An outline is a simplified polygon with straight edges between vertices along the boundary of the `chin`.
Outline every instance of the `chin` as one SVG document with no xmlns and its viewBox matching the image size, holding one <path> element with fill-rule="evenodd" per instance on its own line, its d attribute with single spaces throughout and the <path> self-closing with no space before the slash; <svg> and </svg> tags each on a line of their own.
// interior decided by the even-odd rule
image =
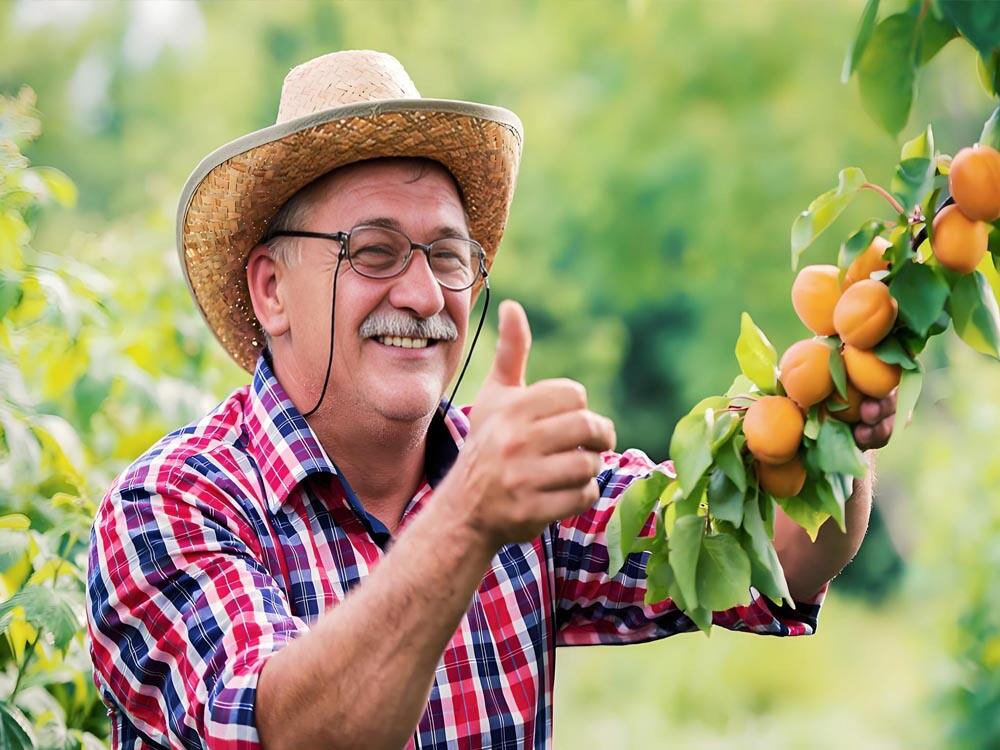
<svg viewBox="0 0 1000 750">
<path fill-rule="evenodd" d="M 411 422 L 425 418 L 433 414 L 440 401 L 440 397 L 435 389 L 415 388 L 411 385 L 408 389 L 402 389 L 396 390 L 386 389 L 378 394 L 373 394 L 372 403 L 375 410 L 387 419 L 394 421 Z"/>
</svg>

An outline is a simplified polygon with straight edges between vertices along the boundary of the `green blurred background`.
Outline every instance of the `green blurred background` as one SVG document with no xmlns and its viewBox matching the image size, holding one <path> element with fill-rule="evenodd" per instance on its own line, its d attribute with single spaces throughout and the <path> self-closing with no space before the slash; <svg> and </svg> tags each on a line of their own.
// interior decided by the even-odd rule
<svg viewBox="0 0 1000 750">
<path fill-rule="evenodd" d="M 863 3 L 855 1 L 483 3 L 171 2 L 16 2 L 0 5 L 0 93 L 11 98 L 26 84 L 36 93 L 42 134 L 23 148 L 32 164 L 57 166 L 78 186 L 76 205 L 27 209 L 30 246 L 68 281 L 57 299 L 43 283 L 37 296 L 57 308 L 56 318 L 21 313 L 19 333 L 8 342 L 5 388 L 25 387 L 34 413 L 61 415 L 71 456 L 95 500 L 116 472 L 164 433 L 196 417 L 246 380 L 205 329 L 184 287 L 173 244 L 174 211 L 185 177 L 206 153 L 240 135 L 273 123 L 283 75 L 307 58 L 340 48 L 376 48 L 398 56 L 424 96 L 498 103 L 519 113 L 527 134 L 518 190 L 492 279 L 494 299 L 517 298 L 527 309 L 534 336 L 528 379 L 568 375 L 586 384 L 593 408 L 615 418 L 621 449 L 637 446 L 662 461 L 674 422 L 703 396 L 723 392 L 738 370 L 733 355 L 740 311 L 747 310 L 780 350 L 807 334 L 790 307 L 789 229 L 793 218 L 847 166 L 860 166 L 873 181 L 887 184 L 900 150 L 861 110 L 856 84 L 841 85 L 839 70 Z M 1000 746 L 1000 586 L 1000 460 L 1000 365 L 970 352 L 950 332 L 933 341 L 923 359 L 929 375 L 913 424 L 879 456 L 875 516 L 862 552 L 831 588 L 816 637 L 781 641 L 719 631 L 630 648 L 573 649 L 559 653 L 555 747 L 939 748 Z M 917 107 L 901 141 L 933 122 L 939 149 L 951 153 L 975 140 L 992 104 L 976 80 L 973 49 L 956 40 L 922 73 Z M 876 195 L 867 193 L 805 256 L 805 263 L 834 262 L 839 241 L 865 217 L 891 215 Z M 457 400 L 470 401 L 492 358 L 496 317 L 493 309 Z M 28 500 L 52 496 L 39 480 L 2 484 L 4 508 L 39 515 Z"/>
</svg>

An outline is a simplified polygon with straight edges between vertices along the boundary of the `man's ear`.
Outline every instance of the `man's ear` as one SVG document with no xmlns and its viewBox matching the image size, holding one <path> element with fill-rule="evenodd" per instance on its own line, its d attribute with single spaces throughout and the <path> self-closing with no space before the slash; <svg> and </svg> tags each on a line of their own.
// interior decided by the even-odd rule
<svg viewBox="0 0 1000 750">
<path fill-rule="evenodd" d="M 248 257 L 246 273 L 248 286 L 254 312 L 263 329 L 273 339 L 286 333 L 290 326 L 287 310 L 280 291 L 280 268 L 271 255 L 267 245 L 260 243 L 253 248 Z"/>
</svg>

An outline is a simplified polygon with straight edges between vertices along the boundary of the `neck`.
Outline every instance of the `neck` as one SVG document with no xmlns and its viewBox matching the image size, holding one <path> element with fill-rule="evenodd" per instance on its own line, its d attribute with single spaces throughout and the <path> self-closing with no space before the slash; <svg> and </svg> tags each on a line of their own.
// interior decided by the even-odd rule
<svg viewBox="0 0 1000 750">
<path fill-rule="evenodd" d="M 404 421 L 392 419 L 328 389 L 319 408 L 306 419 L 327 454 L 343 474 L 366 510 L 376 516 L 392 531 L 396 528 L 403 511 L 423 481 L 427 434 L 434 412 L 415 420 Z M 275 358 L 274 363 L 275 375 L 294 404 L 303 414 L 315 406 L 317 390 L 304 387 L 294 368 Z"/>
</svg>

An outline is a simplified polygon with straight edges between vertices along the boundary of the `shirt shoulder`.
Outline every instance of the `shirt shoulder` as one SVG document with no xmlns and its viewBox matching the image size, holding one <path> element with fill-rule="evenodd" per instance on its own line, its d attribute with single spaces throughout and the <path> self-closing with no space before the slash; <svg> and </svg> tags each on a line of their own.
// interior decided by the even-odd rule
<svg viewBox="0 0 1000 750">
<path fill-rule="evenodd" d="M 214 408 L 198 419 L 163 436 L 121 471 L 113 481 L 104 496 L 102 507 L 122 496 L 152 495 L 181 491 L 194 485 L 210 486 L 218 491 L 202 495 L 207 499 L 211 496 L 237 498 L 249 495 L 262 497 L 263 492 L 259 472 L 247 445 L 247 433 L 244 414 L 250 386 L 245 386 L 236 390 Z"/>
</svg>

